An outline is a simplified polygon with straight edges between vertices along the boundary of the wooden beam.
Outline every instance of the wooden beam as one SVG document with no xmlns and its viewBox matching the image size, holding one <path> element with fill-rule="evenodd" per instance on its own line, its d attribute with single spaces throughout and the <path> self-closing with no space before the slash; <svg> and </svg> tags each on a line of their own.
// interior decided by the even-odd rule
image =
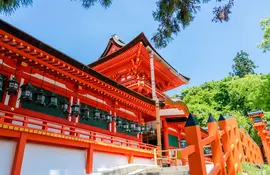
<svg viewBox="0 0 270 175">
<path fill-rule="evenodd" d="M 27 134 L 25 133 L 21 133 L 21 135 L 19 139 L 16 147 L 16 151 L 14 157 L 13 162 L 11 175 L 20 175 L 21 171 L 22 165 L 24 154 L 26 144 L 27 140 Z"/>
</svg>

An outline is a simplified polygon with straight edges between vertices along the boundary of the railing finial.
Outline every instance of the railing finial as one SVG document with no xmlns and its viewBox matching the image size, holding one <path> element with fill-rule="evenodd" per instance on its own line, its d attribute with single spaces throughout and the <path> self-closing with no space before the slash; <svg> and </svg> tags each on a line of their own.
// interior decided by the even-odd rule
<svg viewBox="0 0 270 175">
<path fill-rule="evenodd" d="M 210 113 L 207 123 L 216 122 L 216 121 L 212 114 Z"/>
<path fill-rule="evenodd" d="M 192 114 L 190 113 L 186 121 L 186 123 L 185 127 L 199 125 L 198 121 L 194 118 Z"/>
<path fill-rule="evenodd" d="M 218 121 L 226 120 L 224 116 L 223 116 L 221 113 Z"/>
</svg>

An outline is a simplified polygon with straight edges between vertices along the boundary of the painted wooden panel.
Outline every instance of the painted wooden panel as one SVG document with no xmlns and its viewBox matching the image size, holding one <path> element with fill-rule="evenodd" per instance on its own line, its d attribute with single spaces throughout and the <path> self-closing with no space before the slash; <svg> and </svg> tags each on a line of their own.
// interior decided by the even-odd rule
<svg viewBox="0 0 270 175">
<path fill-rule="evenodd" d="M 169 145 L 174 147 L 178 147 L 178 137 L 170 134 L 168 134 Z"/>
<path fill-rule="evenodd" d="M 9 175 L 11 172 L 13 161 L 14 156 L 16 148 L 16 141 L 14 141 L 3 139 L 0 138 L 0 149 L 1 153 L 0 160 L 0 175 Z"/>
<path fill-rule="evenodd" d="M 85 175 L 85 173 L 86 151 L 77 149 L 66 148 L 43 145 L 39 144 L 27 143 L 25 151 L 21 175 Z"/>
<path fill-rule="evenodd" d="M 94 152 L 93 155 L 93 172 L 99 172 L 104 171 L 110 168 L 112 168 L 114 167 L 128 164 L 128 157 L 123 155 L 109 154 L 108 153 Z"/>
</svg>

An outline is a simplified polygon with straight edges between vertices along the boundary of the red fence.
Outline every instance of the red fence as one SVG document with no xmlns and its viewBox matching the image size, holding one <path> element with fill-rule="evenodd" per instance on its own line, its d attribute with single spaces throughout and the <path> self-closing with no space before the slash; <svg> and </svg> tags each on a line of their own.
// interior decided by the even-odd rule
<svg viewBox="0 0 270 175">
<path fill-rule="evenodd" d="M 153 150 L 157 148 L 156 146 L 136 141 L 113 136 L 111 135 L 91 131 L 72 126 L 73 125 L 66 125 L 44 120 L 23 115 L 15 113 L 3 111 L 0 111 L 0 124 L 0 128 L 16 130 L 24 132 L 35 133 L 40 135 L 44 135 L 56 137 L 66 139 L 81 141 L 90 143 L 94 143 L 114 147 L 119 147 L 131 150 L 143 152 L 153 153 Z"/>
<path fill-rule="evenodd" d="M 245 134 L 244 130 L 238 128 L 237 120 L 233 118 L 226 119 L 221 115 L 217 123 L 212 115 L 210 115 L 207 123 L 209 136 L 204 139 L 201 138 L 201 134 L 200 127 L 196 119 L 190 114 L 187 120 L 185 128 L 186 141 L 188 146 L 183 149 L 179 149 L 176 157 L 174 158 L 181 159 L 187 157 L 190 171 L 190 175 L 207 175 L 206 168 L 206 164 L 204 152 L 203 147 L 207 145 L 211 145 L 212 155 L 212 159 L 214 167 L 212 169 L 208 174 L 211 175 L 223 175 L 227 174 L 231 175 L 235 175 L 239 172 L 241 172 L 241 163 L 246 161 L 257 164 L 263 164 L 263 160 L 261 152 L 259 147 L 249 136 Z"/>
</svg>

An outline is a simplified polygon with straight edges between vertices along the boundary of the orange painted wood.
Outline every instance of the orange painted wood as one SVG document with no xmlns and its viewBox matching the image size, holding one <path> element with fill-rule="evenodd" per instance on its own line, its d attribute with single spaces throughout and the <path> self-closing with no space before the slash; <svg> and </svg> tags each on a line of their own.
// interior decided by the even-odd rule
<svg viewBox="0 0 270 175">
<path fill-rule="evenodd" d="M 194 126 L 191 126 L 185 127 L 185 134 L 189 137 L 186 137 L 187 146 L 188 145 L 194 145 L 195 151 L 195 152 L 188 156 L 188 157 L 190 172 L 191 175 L 206 175 L 206 171 L 205 164 L 203 147 L 201 139 L 201 133 L 199 124 Z"/>
<path fill-rule="evenodd" d="M 94 145 L 93 144 L 89 144 L 89 148 L 87 149 L 87 153 L 86 168 L 86 173 L 88 174 L 92 173 L 93 165 L 93 149 Z"/>
<path fill-rule="evenodd" d="M 21 135 L 17 143 L 15 154 L 14 156 L 12 168 L 11 175 L 20 175 L 21 170 L 22 166 L 23 159 L 24 155 L 24 152 L 27 140 L 27 134 L 25 133 L 21 133 Z"/>
<path fill-rule="evenodd" d="M 219 123 L 220 129 L 225 131 L 225 133 L 222 137 L 222 141 L 223 147 L 225 154 L 227 151 L 229 155 L 227 161 L 226 159 L 226 163 L 228 170 L 227 174 L 234 175 L 236 174 L 236 172 L 234 164 L 234 159 L 233 155 L 231 151 L 231 142 L 230 131 L 232 124 L 230 120 L 221 120 L 223 121 L 219 121 Z"/>
<path fill-rule="evenodd" d="M 134 157 L 132 152 L 130 152 L 128 159 L 128 163 L 130 164 L 134 163 Z"/>
<path fill-rule="evenodd" d="M 218 172 L 216 169 L 214 172 L 219 175 L 225 175 L 226 173 L 225 165 L 223 155 L 222 148 L 220 140 L 220 136 L 218 128 L 218 124 L 215 122 L 210 122 L 207 124 L 208 128 L 208 132 L 209 136 L 215 137 L 214 138 L 214 139 L 212 143 L 211 142 L 212 158 L 214 166 L 219 166 Z"/>
</svg>

